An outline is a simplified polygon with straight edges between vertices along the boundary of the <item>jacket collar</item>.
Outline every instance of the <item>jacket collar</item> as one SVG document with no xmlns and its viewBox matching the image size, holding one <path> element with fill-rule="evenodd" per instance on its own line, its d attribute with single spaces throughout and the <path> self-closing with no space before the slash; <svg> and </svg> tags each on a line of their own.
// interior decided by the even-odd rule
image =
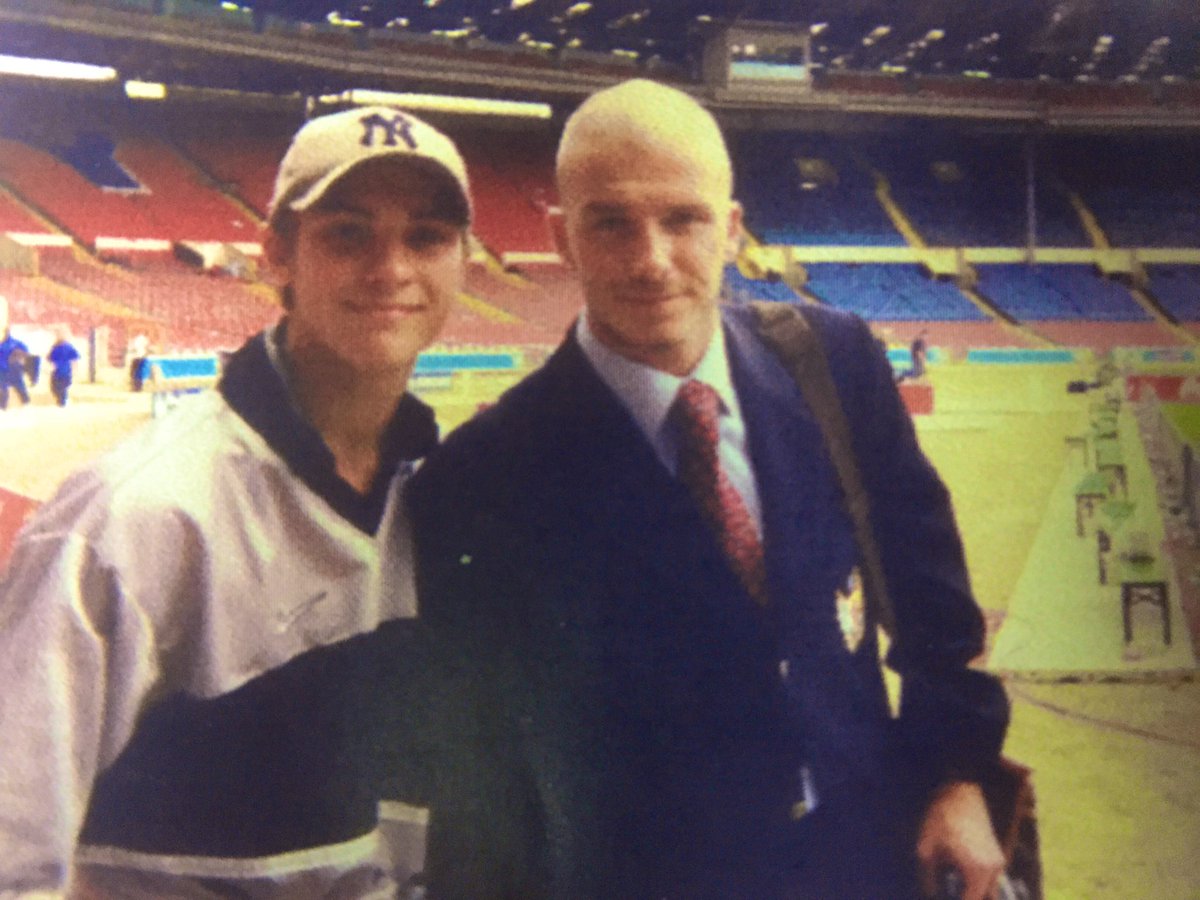
<svg viewBox="0 0 1200 900">
<path fill-rule="evenodd" d="M 299 412 L 284 378 L 271 359 L 267 343 L 269 332 L 263 332 L 251 339 L 231 357 L 224 369 L 219 389 L 229 406 L 283 459 L 292 473 L 331 505 L 341 515 L 366 533 L 374 533 L 382 520 L 391 483 L 406 462 L 422 459 L 437 443 L 438 429 L 432 409 L 408 392 L 403 395 L 380 441 L 380 470 L 367 494 L 361 494 L 336 474 L 334 457 L 317 431 Z"/>
</svg>

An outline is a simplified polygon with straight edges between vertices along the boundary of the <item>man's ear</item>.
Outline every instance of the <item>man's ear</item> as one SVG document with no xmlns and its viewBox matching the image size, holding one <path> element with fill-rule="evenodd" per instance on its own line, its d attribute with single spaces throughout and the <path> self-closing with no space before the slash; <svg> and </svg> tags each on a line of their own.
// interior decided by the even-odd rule
<svg viewBox="0 0 1200 900">
<path fill-rule="evenodd" d="M 725 260 L 726 264 L 735 262 L 739 253 L 743 236 L 743 208 L 739 201 L 733 200 L 730 205 L 727 227 Z"/>
<path fill-rule="evenodd" d="M 290 282 L 290 269 L 293 240 L 283 236 L 275 229 L 270 227 L 265 230 L 262 241 L 264 261 L 267 265 L 267 281 L 277 288 L 281 288 Z"/>
<path fill-rule="evenodd" d="M 558 253 L 564 262 L 570 267 L 575 268 L 575 260 L 570 245 L 565 213 L 561 206 L 555 206 L 547 208 L 547 218 Z"/>
</svg>

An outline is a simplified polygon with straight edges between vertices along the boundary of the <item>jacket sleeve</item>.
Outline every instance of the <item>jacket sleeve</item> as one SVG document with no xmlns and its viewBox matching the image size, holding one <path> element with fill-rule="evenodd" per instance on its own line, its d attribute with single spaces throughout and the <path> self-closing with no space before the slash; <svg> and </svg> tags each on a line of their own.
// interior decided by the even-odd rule
<svg viewBox="0 0 1200 900">
<path fill-rule="evenodd" d="M 903 746 L 935 782 L 956 779 L 979 780 L 996 764 L 1008 722 L 1008 700 L 998 679 L 968 665 L 984 651 L 985 628 L 981 613 L 972 593 L 965 557 L 948 490 L 920 448 L 914 426 L 895 385 L 890 364 L 864 323 L 855 321 L 853 339 L 835 343 L 830 353 L 836 371 L 858 373 L 852 385 L 844 375 L 840 386 L 870 502 L 870 512 L 897 624 L 887 663 L 902 676 L 899 729 Z"/>
<path fill-rule="evenodd" d="M 151 628 L 125 593 L 118 573 L 100 562 L 87 541 L 77 534 L 41 533 L 27 528 L 0 583 L 0 803 L 0 896 L 59 896 L 68 890 L 76 842 L 96 773 L 114 760 L 128 739 L 142 703 L 157 677 Z"/>
<path fill-rule="evenodd" d="M 517 644 L 508 637 L 522 591 L 533 589 L 524 557 L 510 550 L 523 542 L 512 533 L 516 523 L 488 515 L 496 492 L 508 491 L 515 479 L 500 477 L 481 481 L 476 470 L 453 448 L 427 463 L 411 483 L 407 497 L 417 551 L 420 612 L 417 624 L 425 642 L 425 673 L 398 692 L 411 695 L 414 682 L 421 696 L 409 708 L 426 710 L 421 726 L 405 730 L 419 736 L 423 745 L 415 756 L 428 760 L 426 803 L 431 807 L 425 872 L 432 895 L 445 900 L 519 897 L 534 900 L 542 896 L 546 873 L 536 781 L 521 745 L 515 710 L 527 687 L 513 674 L 520 666 L 511 658 Z"/>
</svg>

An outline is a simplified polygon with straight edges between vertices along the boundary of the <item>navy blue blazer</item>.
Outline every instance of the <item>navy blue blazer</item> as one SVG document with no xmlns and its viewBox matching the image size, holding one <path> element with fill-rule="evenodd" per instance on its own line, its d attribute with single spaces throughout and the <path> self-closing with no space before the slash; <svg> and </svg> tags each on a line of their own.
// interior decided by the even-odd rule
<svg viewBox="0 0 1200 900">
<path fill-rule="evenodd" d="M 855 652 L 845 642 L 835 598 L 858 563 L 852 528 L 818 426 L 787 371 L 757 337 L 749 310 L 729 308 L 721 314 L 762 504 L 769 604 L 760 607 L 748 597 L 683 486 L 668 473 L 622 404 L 593 371 L 572 335 L 539 370 L 447 440 L 410 483 L 409 501 L 418 547 L 422 622 L 442 648 L 429 701 L 432 720 L 421 726 L 431 750 L 427 800 L 432 807 L 428 873 L 439 897 L 689 897 L 688 878 L 744 886 L 746 896 L 771 897 L 766 876 L 795 821 L 802 769 L 810 773 L 822 802 L 898 775 L 931 785 L 948 777 L 973 777 L 995 761 L 1007 722 L 1007 704 L 999 684 L 966 666 L 983 648 L 983 622 L 972 595 L 948 494 L 921 451 L 883 355 L 862 320 L 823 308 L 812 315 L 849 419 L 899 627 L 889 661 L 906 679 L 900 720 L 890 717 L 872 628 Z"/>
</svg>

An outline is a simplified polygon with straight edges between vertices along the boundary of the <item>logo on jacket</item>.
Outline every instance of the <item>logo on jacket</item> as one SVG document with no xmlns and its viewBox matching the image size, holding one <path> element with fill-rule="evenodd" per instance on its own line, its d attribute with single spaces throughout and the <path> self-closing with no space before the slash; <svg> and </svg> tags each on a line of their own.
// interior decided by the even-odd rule
<svg viewBox="0 0 1200 900">
<path fill-rule="evenodd" d="M 856 651 L 864 637 L 866 625 L 865 608 L 862 579 L 858 568 L 853 568 L 842 585 L 836 592 L 837 617 L 847 649 L 852 653 Z"/>
</svg>

